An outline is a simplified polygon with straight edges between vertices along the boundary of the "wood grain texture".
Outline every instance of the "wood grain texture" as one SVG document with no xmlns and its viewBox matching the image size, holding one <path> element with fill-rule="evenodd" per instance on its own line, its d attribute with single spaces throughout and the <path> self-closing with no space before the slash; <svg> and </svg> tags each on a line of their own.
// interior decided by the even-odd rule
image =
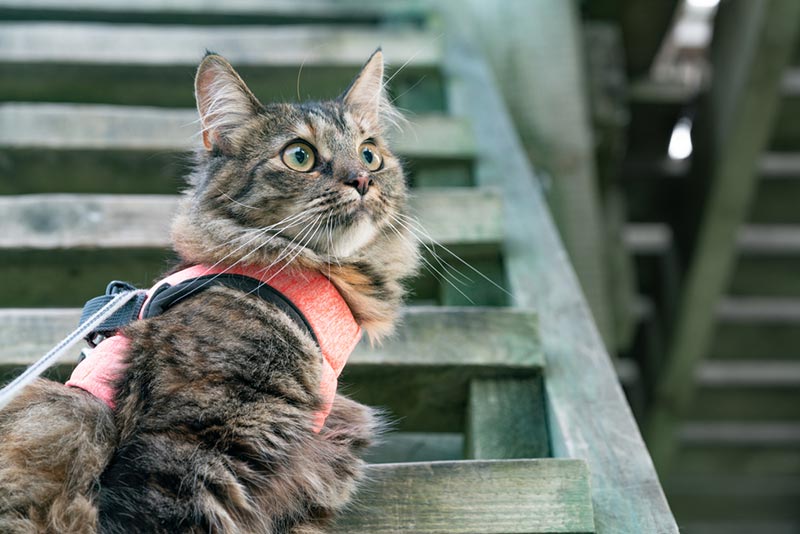
<svg viewBox="0 0 800 534">
<path fill-rule="evenodd" d="M 423 15 L 419 3 L 412 0 L 395 0 L 388 5 L 380 4 L 368 4 L 353 1 L 305 0 L 302 10 L 298 10 L 297 3 L 290 0 L 273 0 L 266 2 L 255 0 L 229 0 L 225 2 L 204 2 L 199 4 L 193 0 L 141 0 L 133 3 L 122 0 L 77 0 L 68 2 L 57 0 L 1 0 L 0 9 L 9 10 L 20 10 L 27 13 L 72 13 L 78 16 L 91 17 L 93 13 L 153 14 L 182 15 L 184 19 L 198 14 L 222 16 L 233 15 L 285 17 L 289 20 L 305 19 L 322 20 L 332 19 L 336 21 L 345 20 L 370 22 L 392 15 L 408 13 Z"/>
<path fill-rule="evenodd" d="M 530 461 L 450 462 L 415 464 L 373 465 L 368 469 L 366 482 L 358 494 L 356 505 L 340 519 L 334 532 L 353 534 L 413 533 L 420 534 L 493 534 L 586 533 L 594 532 L 587 468 L 581 460 L 531 460 Z"/>
<path fill-rule="evenodd" d="M 470 374 L 469 369 L 483 368 L 488 372 L 497 372 L 505 368 L 507 374 L 537 372 L 545 365 L 539 342 L 536 315 L 528 311 L 518 310 L 483 308 L 413 307 L 406 308 L 397 334 L 378 347 L 372 348 L 366 340 L 357 346 L 348 366 L 373 366 L 385 368 L 408 367 L 428 368 L 431 372 L 438 367 L 461 368 L 466 375 Z M 79 309 L 44 309 L 0 308 L 0 365 L 23 365 L 31 363 L 75 327 L 80 316 Z"/>
<path fill-rule="evenodd" d="M 519 378 L 524 381 L 535 378 L 542 373 L 543 356 L 539 345 L 535 315 L 525 311 L 487 308 L 463 308 L 421 307 L 406 309 L 398 334 L 379 347 L 370 347 L 366 340 L 356 348 L 341 378 L 342 389 L 360 401 L 387 409 L 399 430 L 421 432 L 464 432 L 470 380 L 478 379 Z M 0 367 L 18 369 L 33 362 L 53 346 L 77 325 L 79 309 L 0 309 Z M 80 347 L 76 347 L 60 361 L 64 365 L 75 365 Z"/>
<path fill-rule="evenodd" d="M 507 0 L 501 10 L 492 2 L 474 0 L 466 3 L 473 40 L 480 43 L 506 102 L 526 155 L 549 179 L 546 198 L 596 324 L 607 346 L 615 347 L 612 311 L 610 303 L 607 249 L 608 241 L 597 177 L 596 148 L 591 122 L 585 76 L 586 59 L 581 45 L 580 20 L 574 2 L 552 1 Z"/>
<path fill-rule="evenodd" d="M 49 22 L 36 23 L 22 22 L 0 23 L 0 49 L 3 63 L 26 63 L 164 65 L 196 64 L 206 49 L 212 49 L 237 65 L 287 66 L 314 65 L 360 67 L 378 44 L 382 44 L 389 64 L 399 64 L 409 61 L 417 66 L 434 66 L 441 60 L 441 50 L 435 38 L 423 31 L 405 28 L 389 31 L 383 31 L 355 26 L 296 26 L 270 27 L 269 31 L 256 27 L 213 27 L 125 25 Z"/>
<path fill-rule="evenodd" d="M 182 152 L 201 147 L 197 111 L 190 109 L 160 109 L 155 107 L 65 104 L 6 103 L 0 105 L 0 147 L 66 150 L 152 150 Z M 414 115 L 401 131 L 390 132 L 393 150 L 406 157 L 420 159 L 454 159 L 469 160 L 475 155 L 475 143 L 469 124 L 464 120 L 437 114 Z"/>
<path fill-rule="evenodd" d="M 615 375 L 613 367 L 599 335 L 551 218 L 539 184 L 526 158 L 492 77 L 467 35 L 458 32 L 458 28 L 468 28 L 460 2 L 444 3 L 451 28 L 446 67 L 450 80 L 448 96 L 453 113 L 469 118 L 475 130 L 479 152 L 476 180 L 478 184 L 503 187 L 506 223 L 505 263 L 514 305 L 535 308 L 539 315 L 542 346 L 547 362 L 545 385 L 551 442 L 554 456 L 585 459 L 589 466 L 597 531 L 604 533 L 641 532 L 674 533 L 678 530 L 648 453 Z"/>
<path fill-rule="evenodd" d="M 169 227 L 178 197 L 170 195 L 114 195 L 42 194 L 0 197 L 0 249 L 21 248 L 51 249 L 64 248 L 127 248 L 131 247 L 158 248 L 170 246 Z M 442 188 L 427 188 L 412 195 L 410 206 L 432 238 L 440 243 L 453 244 L 460 243 L 483 244 L 500 243 L 503 233 L 502 204 L 499 194 L 490 189 Z"/>
<path fill-rule="evenodd" d="M 542 376 L 525 379 L 474 379 L 470 383 L 465 442 L 465 454 L 468 458 L 487 459 L 541 458 L 550 456 Z"/>
</svg>

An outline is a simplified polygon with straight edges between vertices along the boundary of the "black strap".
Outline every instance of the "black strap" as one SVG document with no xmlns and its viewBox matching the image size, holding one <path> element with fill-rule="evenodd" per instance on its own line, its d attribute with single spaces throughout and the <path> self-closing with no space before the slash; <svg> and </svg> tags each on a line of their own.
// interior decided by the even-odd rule
<svg viewBox="0 0 800 534">
<path fill-rule="evenodd" d="M 319 342 L 311 326 L 300 310 L 284 295 L 274 288 L 259 280 L 239 274 L 224 273 L 222 274 L 211 274 L 189 279 L 172 286 L 166 283 L 156 288 L 150 300 L 143 311 L 142 318 L 147 318 L 162 314 L 168 309 L 178 303 L 209 288 L 220 285 L 258 296 L 262 299 L 276 306 L 289 316 L 299 327 L 307 332 L 319 347 Z"/>
<path fill-rule="evenodd" d="M 161 314 L 174 305 L 209 288 L 220 285 L 254 295 L 276 306 L 301 328 L 307 332 L 319 347 L 319 342 L 311 326 L 300 310 L 284 295 L 274 288 L 259 280 L 239 274 L 224 273 L 222 274 L 211 274 L 189 279 L 172 286 L 167 283 L 162 284 L 154 290 L 153 295 L 142 313 L 142 318 L 150 318 Z M 143 294 L 133 299 L 106 320 L 86 338 L 90 345 L 94 346 L 99 337 L 108 337 L 115 334 L 118 330 L 136 320 L 147 296 Z M 79 324 L 82 324 L 121 291 L 137 289 L 127 282 L 113 281 L 106 287 L 106 294 L 89 300 L 84 306 Z"/>
<path fill-rule="evenodd" d="M 91 333 L 86 338 L 92 346 L 98 335 L 108 337 L 137 318 L 140 310 L 146 299 L 146 294 L 141 294 L 132 299 L 116 312 L 104 321 Z M 79 325 L 85 322 L 110 301 L 119 293 L 137 289 L 131 284 L 120 281 L 112 281 L 107 285 L 105 294 L 91 299 L 84 306 L 80 317 Z"/>
</svg>

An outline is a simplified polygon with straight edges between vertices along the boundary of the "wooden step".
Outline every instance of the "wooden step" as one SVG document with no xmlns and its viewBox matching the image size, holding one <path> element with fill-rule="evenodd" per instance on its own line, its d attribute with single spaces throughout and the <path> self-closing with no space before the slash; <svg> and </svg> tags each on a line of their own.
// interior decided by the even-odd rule
<svg viewBox="0 0 800 534">
<path fill-rule="evenodd" d="M 730 286 L 729 293 L 738 296 L 783 297 L 800 297 L 800 278 L 796 275 L 800 269 L 800 224 L 766 224 L 760 225 L 750 224 L 740 230 L 738 241 L 739 252 Z M 800 201 L 799 195 L 793 203 L 797 206 Z"/>
<path fill-rule="evenodd" d="M 737 238 L 737 257 L 729 288 L 729 294 L 736 296 L 789 297 L 800 297 L 800 278 L 796 274 L 800 269 L 800 224 L 758 224 L 750 223 L 739 230 Z M 624 239 L 627 247 L 636 260 L 642 291 L 659 295 L 673 293 L 677 288 L 678 270 L 672 233 L 668 225 L 661 223 L 633 223 L 626 225 Z"/>
<path fill-rule="evenodd" d="M 759 172 L 760 176 L 752 203 L 748 220 L 755 224 L 800 224 L 800 214 L 796 208 L 800 199 L 800 152 L 768 152 L 763 155 L 759 164 Z"/>
<path fill-rule="evenodd" d="M 485 378 L 513 378 L 528 379 L 540 376 L 544 363 L 544 357 L 539 344 L 536 317 L 532 313 L 510 309 L 418 307 L 406 309 L 399 332 L 380 347 L 373 348 L 365 341 L 357 347 L 349 362 L 342 379 L 346 392 L 371 405 L 387 407 L 392 415 L 403 418 L 397 422 L 397 429 L 421 432 L 463 432 L 470 381 Z M 81 311 L 76 309 L 20 309 L 0 308 L 0 366 L 19 370 L 22 366 L 29 365 L 76 327 Z M 61 361 L 68 368 L 77 361 L 79 346 Z"/>
<path fill-rule="evenodd" d="M 169 226 L 178 198 L 172 195 L 114 195 L 42 194 L 0 197 L 0 249 L 131 248 L 160 248 L 169 246 Z M 412 211 L 418 214 L 423 226 L 434 240 L 447 244 L 498 244 L 503 236 L 501 200 L 498 193 L 489 189 L 455 188 L 425 188 L 411 198 Z"/>
<path fill-rule="evenodd" d="M 200 146 L 196 111 L 192 109 L 165 109 L 149 107 L 60 104 L 0 103 L 0 148 L 4 152 L 3 167 L 13 179 L 0 183 L 0 194 L 17 194 L 47 192 L 53 189 L 53 172 L 59 173 L 58 192 L 175 193 L 181 188 L 189 160 L 186 153 Z M 476 151 L 473 133 L 465 120 L 438 114 L 410 115 L 408 125 L 390 135 L 392 148 L 407 161 L 412 181 L 430 185 L 467 185 L 471 183 L 470 170 Z"/>
<path fill-rule="evenodd" d="M 763 359 L 800 360 L 800 300 L 793 298 L 774 298 L 741 297 L 724 299 L 717 307 L 717 323 L 709 355 L 709 359 L 733 359 L 744 360 Z"/>
<path fill-rule="evenodd" d="M 684 534 L 751 534 L 758 533 L 781 534 L 796 534 L 800 529 L 800 520 L 796 521 L 732 521 L 721 520 L 717 521 L 704 521 L 682 522 L 680 531 Z"/>
<path fill-rule="evenodd" d="M 407 64 L 392 81 L 391 88 L 402 106 L 417 109 L 443 109 L 441 79 L 436 73 L 442 57 L 441 40 L 431 33 L 408 27 L 378 29 L 360 26 L 205 26 L 83 23 L 77 22 L 4 22 L 0 27 L 0 100 L 35 101 L 60 101 L 191 106 L 193 98 L 190 80 L 205 50 L 214 50 L 230 60 L 258 96 L 266 101 L 294 98 L 329 98 L 339 95 L 378 44 L 382 46 L 391 67 Z"/>
<path fill-rule="evenodd" d="M 800 421 L 800 361 L 792 360 L 769 360 L 762 358 L 746 360 L 708 360 L 699 365 L 696 375 L 697 388 L 689 418 L 701 420 L 750 421 Z"/>
<path fill-rule="evenodd" d="M 683 425 L 680 432 L 680 444 L 676 460 L 670 472 L 674 475 L 722 475 L 765 476 L 800 475 L 800 423 L 733 421 L 729 422 L 709 421 L 694 421 Z"/>
<path fill-rule="evenodd" d="M 366 480 L 353 506 L 338 522 L 334 532 L 353 534 L 411 533 L 420 534 L 460 533 L 481 534 L 588 533 L 595 532 L 587 469 L 584 461 L 547 459 L 480 462 L 440 462 L 413 464 L 373 465 L 368 470 Z"/>
<path fill-rule="evenodd" d="M 665 476 L 664 483 L 665 490 L 670 497 L 670 505 L 679 524 L 697 521 L 784 521 L 800 521 L 800 509 L 797 505 L 800 500 L 800 477 L 792 476 L 744 476 L 732 475 L 711 477 L 704 475 Z"/>
<path fill-rule="evenodd" d="M 199 4 L 191 0 L 144 0 L 134 3 L 121 0 L 78 0 L 71 2 L 63 2 L 56 0 L 0 0 L 0 20 L 53 20 L 200 24 L 304 24 L 327 23 L 371 24 L 402 21 L 419 24 L 423 22 L 426 13 L 417 3 L 406 0 L 396 0 L 387 4 L 373 4 L 358 2 L 319 0 L 307 0 L 303 5 L 303 9 L 298 9 L 296 3 L 289 0 L 272 0 L 266 3 L 255 0 L 237 0 L 224 2 Z"/>
</svg>

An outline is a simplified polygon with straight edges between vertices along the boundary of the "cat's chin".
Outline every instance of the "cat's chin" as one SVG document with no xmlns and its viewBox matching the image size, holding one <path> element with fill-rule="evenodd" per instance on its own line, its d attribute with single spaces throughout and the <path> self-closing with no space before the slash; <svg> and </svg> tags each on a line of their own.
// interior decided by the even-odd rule
<svg viewBox="0 0 800 534">
<path fill-rule="evenodd" d="M 335 230 L 327 251 L 329 255 L 339 259 L 347 258 L 367 245 L 375 238 L 378 232 L 377 227 L 371 217 L 364 214 L 351 224 L 345 227 L 341 227 Z"/>
</svg>

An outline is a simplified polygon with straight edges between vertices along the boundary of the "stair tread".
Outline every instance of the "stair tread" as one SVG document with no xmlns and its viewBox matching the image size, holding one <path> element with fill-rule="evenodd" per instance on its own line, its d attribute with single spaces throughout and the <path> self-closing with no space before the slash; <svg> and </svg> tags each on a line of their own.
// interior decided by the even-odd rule
<svg viewBox="0 0 800 534">
<path fill-rule="evenodd" d="M 19 248 L 37 248 L 41 249 L 82 247 L 86 248 L 169 247 L 169 226 L 178 197 L 170 195 L 34 194 L 36 195 L 0 196 L 0 249 Z M 490 189 L 466 188 L 424 188 L 411 197 L 410 204 L 430 236 L 439 243 L 494 244 L 501 242 L 503 235 L 502 203 L 498 192 Z"/>
<path fill-rule="evenodd" d="M 187 151 L 200 146 L 197 112 L 193 109 L 175 109 L 138 106 L 120 106 L 110 105 L 6 103 L 0 105 L 0 146 L 18 148 L 34 148 L 68 150 L 160 150 Z M 472 131 L 466 120 L 439 114 L 426 115 L 412 116 L 401 132 L 390 133 L 393 149 L 398 153 L 411 158 L 473 159 L 476 149 Z"/>
<path fill-rule="evenodd" d="M 679 432 L 680 438 L 684 444 L 699 445 L 777 447 L 794 447 L 800 456 L 800 422 L 752 421 L 694 421 L 683 424 Z"/>
<path fill-rule="evenodd" d="M 544 357 L 539 345 L 536 315 L 532 312 L 506 308 L 407 307 L 397 333 L 380 346 L 372 348 L 366 339 L 359 345 L 349 361 L 348 367 L 367 366 L 382 366 L 387 369 L 399 367 L 436 367 L 463 368 L 465 373 L 481 374 L 484 370 L 512 375 L 529 376 L 544 367 Z M 69 308 L 0 308 L 0 365 L 27 365 L 46 352 L 77 325 L 81 310 Z M 74 363 L 77 350 L 63 359 L 63 363 Z"/>
<path fill-rule="evenodd" d="M 268 2 L 257 0 L 229 0 L 225 2 L 206 2 L 199 5 L 196 0 L 140 0 L 134 3 L 124 0 L 77 0 L 66 2 L 55 0 L 0 0 L 0 9 L 12 9 L 35 13 L 38 11 L 79 13 L 83 12 L 126 13 L 179 13 L 184 16 L 190 16 L 198 13 L 218 15 L 241 15 L 298 16 L 297 3 L 292 0 L 272 0 Z M 304 0 L 302 16 L 315 18 L 338 17 L 346 16 L 354 20 L 373 20 L 377 17 L 388 13 L 399 12 L 422 12 L 416 2 L 393 0 L 392 6 L 355 2 L 320 0 Z"/>
<path fill-rule="evenodd" d="M 701 387 L 771 387 L 800 387 L 800 361 L 772 360 L 760 360 L 731 360 L 727 361 L 707 360 L 701 363 L 696 372 L 696 379 Z"/>
<path fill-rule="evenodd" d="M 520 533 L 586 533 L 595 531 L 587 468 L 581 460 L 540 459 L 535 460 L 473 461 L 373 465 L 369 467 L 363 489 L 359 492 L 356 504 L 338 522 L 334 532 L 382 534 L 400 532 L 431 533 L 511 534 Z"/>
<path fill-rule="evenodd" d="M 211 48 L 238 65 L 287 66 L 307 66 L 328 65 L 360 67 L 369 53 L 380 43 L 387 52 L 387 62 L 398 65 L 407 62 L 416 66 L 437 66 L 441 60 L 441 42 L 427 32 L 410 28 L 374 29 L 356 26 L 272 26 L 268 28 L 247 26 L 199 26 L 54 22 L 0 22 L 0 50 L 4 63 L 112 64 L 117 65 L 195 65 L 206 49 Z"/>
</svg>

